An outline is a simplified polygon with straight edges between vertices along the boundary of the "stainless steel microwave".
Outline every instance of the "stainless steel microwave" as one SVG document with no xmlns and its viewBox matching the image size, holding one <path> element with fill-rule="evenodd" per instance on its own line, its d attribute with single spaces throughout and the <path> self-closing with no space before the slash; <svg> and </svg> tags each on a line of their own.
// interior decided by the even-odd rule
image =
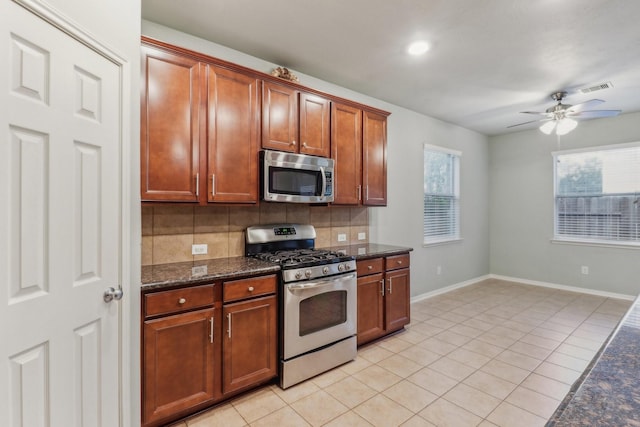
<svg viewBox="0 0 640 427">
<path fill-rule="evenodd" d="M 262 150 L 260 154 L 262 181 L 261 192 L 263 201 L 302 203 L 326 203 L 334 201 L 333 187 L 334 161 L 327 158 L 267 150 Z"/>
</svg>

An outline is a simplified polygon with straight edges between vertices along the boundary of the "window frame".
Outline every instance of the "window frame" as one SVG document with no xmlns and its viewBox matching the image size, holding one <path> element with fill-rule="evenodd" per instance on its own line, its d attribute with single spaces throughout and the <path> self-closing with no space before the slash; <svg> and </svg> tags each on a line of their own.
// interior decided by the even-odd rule
<svg viewBox="0 0 640 427">
<path fill-rule="evenodd" d="M 461 233 L 461 197 L 460 192 L 462 152 L 444 147 L 423 143 L 423 210 L 422 214 L 423 224 L 423 247 L 458 242 L 462 240 Z M 424 184 L 426 171 L 425 162 L 427 151 L 442 153 L 453 156 L 452 181 L 453 193 L 451 197 L 455 201 L 454 205 L 455 211 L 454 225 L 454 230 L 450 233 L 446 235 L 440 235 L 429 237 L 426 232 L 427 219 L 425 205 L 425 199 L 427 195 L 424 188 Z"/>
<path fill-rule="evenodd" d="M 587 147 L 578 149 L 561 150 L 552 152 L 553 172 L 553 234 L 552 243 L 574 245 L 579 245 L 603 247 L 640 249 L 640 240 L 617 240 L 591 237 L 587 235 L 573 236 L 559 233 L 558 197 L 558 178 L 558 156 L 565 155 L 596 152 L 630 148 L 637 148 L 640 150 L 640 142 L 636 142 Z M 608 193 L 601 192 L 602 196 Z M 640 197 L 640 191 L 636 194 Z M 619 193 L 610 193 L 614 195 Z"/>
</svg>

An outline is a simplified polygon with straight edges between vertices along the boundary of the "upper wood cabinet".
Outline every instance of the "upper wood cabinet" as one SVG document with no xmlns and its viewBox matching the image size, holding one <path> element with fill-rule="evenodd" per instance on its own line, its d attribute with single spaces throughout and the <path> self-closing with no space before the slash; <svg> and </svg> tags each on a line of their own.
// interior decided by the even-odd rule
<svg viewBox="0 0 640 427">
<path fill-rule="evenodd" d="M 334 102 L 331 111 L 331 156 L 334 160 L 334 204 L 357 205 L 361 203 L 362 187 L 362 110 L 346 105 Z"/>
<path fill-rule="evenodd" d="M 386 124 L 387 116 L 369 111 L 334 102 L 332 106 L 332 122 L 331 131 L 332 135 L 331 150 L 335 165 L 334 204 L 349 205 L 385 206 L 387 202 L 386 184 L 387 180 L 386 161 Z"/>
<path fill-rule="evenodd" d="M 362 204 L 372 206 L 386 206 L 387 202 L 387 169 L 386 146 L 387 129 L 386 124 L 387 120 L 387 116 L 370 112 L 365 110 L 363 113 L 363 164 L 362 173 L 364 195 Z"/>
<path fill-rule="evenodd" d="M 176 54 L 142 45 L 142 52 L 141 147 L 141 197 L 143 201 L 198 201 L 197 179 L 200 165 L 200 137 L 202 77 L 203 73 L 201 63 L 196 60 Z"/>
<path fill-rule="evenodd" d="M 165 201 L 206 203 L 235 203 L 252 204 L 258 202 L 258 152 L 260 148 L 260 101 L 262 81 L 255 74 L 245 73 L 195 59 L 193 56 L 178 49 L 142 44 L 143 80 L 141 122 L 141 201 Z"/>
<path fill-rule="evenodd" d="M 306 154 L 326 157 L 330 157 L 330 101 L 325 98 L 298 90 L 291 86 L 265 81 L 263 87 L 262 118 L 262 148 Z"/>
<path fill-rule="evenodd" d="M 207 201 L 212 202 L 242 203 L 258 201 L 258 159 L 260 128 L 260 91 L 261 81 L 254 76 L 243 74 L 220 67 L 208 65 L 207 125 L 207 150 L 208 154 L 207 169 L 208 173 L 207 184 Z"/>
</svg>

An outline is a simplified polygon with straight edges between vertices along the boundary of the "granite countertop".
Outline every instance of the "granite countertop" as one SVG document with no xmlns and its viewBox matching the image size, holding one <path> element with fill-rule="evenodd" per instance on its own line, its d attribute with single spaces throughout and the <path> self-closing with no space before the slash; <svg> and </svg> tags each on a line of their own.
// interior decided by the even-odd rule
<svg viewBox="0 0 640 427">
<path fill-rule="evenodd" d="M 141 274 L 141 291 L 147 291 L 178 285 L 206 283 L 216 280 L 267 274 L 280 271 L 280 267 L 275 264 L 248 257 L 232 257 L 190 262 L 174 263 L 151 266 L 143 266 Z"/>
<path fill-rule="evenodd" d="M 279 265 L 248 257 L 232 257 L 199 261 L 164 264 L 152 266 L 143 266 L 141 273 L 141 291 L 157 290 L 173 286 L 205 283 L 213 281 L 273 273 L 280 270 Z M 414 249 L 410 248 L 380 244 L 368 243 L 357 245 L 350 245 L 328 248 L 332 250 L 344 252 L 345 254 L 355 256 L 357 260 L 405 253 Z"/>
<path fill-rule="evenodd" d="M 639 297 L 634 302 L 625 316 L 594 358 L 583 374 L 574 384 L 568 394 L 547 424 L 547 427 L 592 426 L 640 426 L 638 419 L 640 412 L 640 308 Z"/>
<path fill-rule="evenodd" d="M 413 251 L 413 248 L 383 244 L 371 243 L 365 243 L 361 244 L 358 244 L 342 246 L 333 246 L 327 249 L 344 253 L 347 255 L 355 256 L 357 260 L 367 259 L 384 256 L 390 256 Z"/>
</svg>

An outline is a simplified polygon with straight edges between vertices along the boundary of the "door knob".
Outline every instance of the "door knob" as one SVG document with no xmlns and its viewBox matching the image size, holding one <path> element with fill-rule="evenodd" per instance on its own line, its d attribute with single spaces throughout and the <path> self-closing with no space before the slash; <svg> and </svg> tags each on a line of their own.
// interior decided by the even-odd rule
<svg viewBox="0 0 640 427">
<path fill-rule="evenodd" d="M 123 296 L 123 292 L 121 288 L 115 289 L 112 287 L 108 287 L 104 292 L 103 297 L 104 301 L 108 303 L 115 299 L 116 300 L 121 300 Z"/>
</svg>

